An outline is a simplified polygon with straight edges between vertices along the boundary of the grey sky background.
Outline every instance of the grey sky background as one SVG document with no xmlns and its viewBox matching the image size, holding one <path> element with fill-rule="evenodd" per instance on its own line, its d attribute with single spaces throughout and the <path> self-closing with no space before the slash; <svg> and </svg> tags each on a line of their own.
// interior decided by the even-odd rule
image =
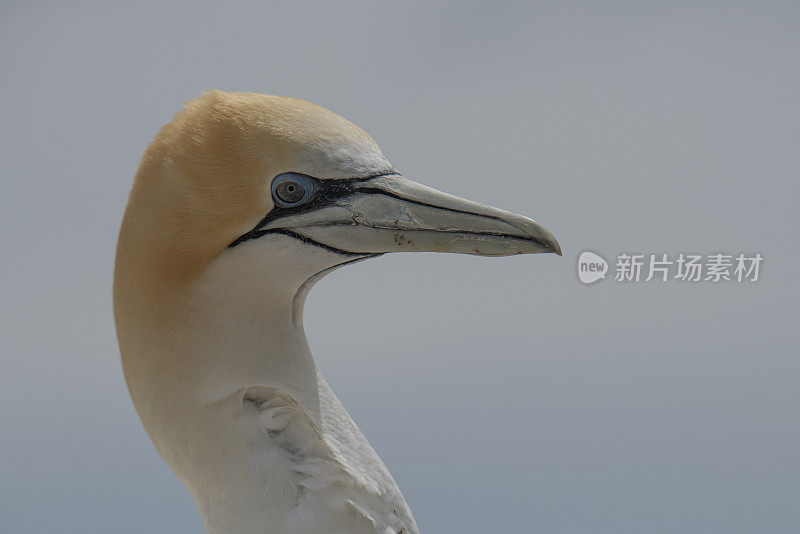
<svg viewBox="0 0 800 534">
<path fill-rule="evenodd" d="M 313 290 L 305 310 L 308 338 L 327 379 L 397 479 L 424 533 L 542 532 L 547 533 L 797 532 L 800 528 L 800 390 L 797 217 L 800 133 L 800 8 L 796 2 L 643 2 L 493 3 L 47 2 L 0 2 L 0 531 L 7 533 L 202 532 L 202 524 L 187 492 L 156 454 L 135 414 L 123 380 L 113 324 L 110 292 L 116 234 L 138 159 L 160 126 L 203 89 L 241 90 L 298 96 L 330 108 L 372 133 L 391 161 L 409 177 L 448 192 L 535 217 L 553 231 L 566 251 L 563 258 L 550 255 L 496 259 L 430 254 L 389 255 L 334 272 Z M 614 283 L 583 287 L 576 278 L 576 257 L 587 248 L 613 259 L 618 253 L 759 252 L 765 257 L 760 281 L 754 284 Z"/>
</svg>

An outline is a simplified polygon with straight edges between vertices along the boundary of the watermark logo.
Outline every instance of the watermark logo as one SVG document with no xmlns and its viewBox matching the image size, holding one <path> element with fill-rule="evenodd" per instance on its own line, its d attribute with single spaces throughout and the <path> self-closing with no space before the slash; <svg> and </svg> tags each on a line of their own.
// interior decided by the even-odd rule
<svg viewBox="0 0 800 534">
<path fill-rule="evenodd" d="M 604 279 L 609 267 L 605 259 L 598 254 L 591 251 L 585 251 L 580 254 L 578 261 L 578 275 L 581 282 L 585 284 L 592 284 L 602 279 Z"/>
<path fill-rule="evenodd" d="M 716 253 L 707 255 L 682 253 L 676 255 L 621 253 L 616 258 L 613 280 L 621 283 L 640 282 L 666 282 L 670 280 L 689 283 L 706 282 L 716 283 L 733 282 L 755 282 L 759 280 L 763 258 L 760 253 L 750 254 L 732 254 Z M 589 285 L 605 278 L 610 265 L 598 254 L 591 251 L 585 251 L 580 254 L 578 261 L 578 278 L 584 284 Z"/>
</svg>

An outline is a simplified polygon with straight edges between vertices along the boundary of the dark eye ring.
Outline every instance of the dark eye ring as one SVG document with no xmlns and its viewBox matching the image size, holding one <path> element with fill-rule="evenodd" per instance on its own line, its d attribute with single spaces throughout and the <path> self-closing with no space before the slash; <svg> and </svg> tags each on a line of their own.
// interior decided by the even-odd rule
<svg viewBox="0 0 800 534">
<path fill-rule="evenodd" d="M 284 173 L 275 177 L 272 183 L 272 196 L 276 205 L 286 208 L 299 206 L 307 202 L 312 199 L 317 189 L 317 185 L 315 180 L 309 176 L 297 173 Z"/>
</svg>

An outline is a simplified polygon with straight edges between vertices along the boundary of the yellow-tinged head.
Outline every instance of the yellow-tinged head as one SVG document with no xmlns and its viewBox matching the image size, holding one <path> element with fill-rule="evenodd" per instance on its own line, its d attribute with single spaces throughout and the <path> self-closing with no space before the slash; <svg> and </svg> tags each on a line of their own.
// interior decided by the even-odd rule
<svg viewBox="0 0 800 534">
<path fill-rule="evenodd" d="M 172 291 L 196 277 L 211 261 L 230 250 L 230 245 L 258 239 L 261 246 L 302 250 L 315 247 L 331 253 L 330 267 L 345 258 L 400 251 L 429 251 L 495 255 L 561 251 L 553 235 L 531 219 L 441 193 L 403 178 L 394 170 L 371 137 L 352 123 L 321 107 L 299 99 L 248 93 L 209 92 L 188 103 L 159 133 L 145 153 L 134 182 L 121 231 L 118 249 L 116 283 L 121 286 L 138 279 L 137 290 Z M 301 189 L 305 196 L 299 199 L 291 196 Z M 281 194 L 293 202 L 281 201 Z"/>
<path fill-rule="evenodd" d="M 172 283 L 195 275 L 200 268 L 219 254 L 235 239 L 254 227 L 273 207 L 269 183 L 274 176 L 289 171 L 330 178 L 365 176 L 391 170 L 376 143 L 362 130 L 329 110 L 299 99 L 255 94 L 211 91 L 192 101 L 163 128 L 146 151 L 136 176 L 122 228 L 118 261 L 124 263 L 147 257 L 144 267 L 151 273 L 153 282 Z"/>
</svg>

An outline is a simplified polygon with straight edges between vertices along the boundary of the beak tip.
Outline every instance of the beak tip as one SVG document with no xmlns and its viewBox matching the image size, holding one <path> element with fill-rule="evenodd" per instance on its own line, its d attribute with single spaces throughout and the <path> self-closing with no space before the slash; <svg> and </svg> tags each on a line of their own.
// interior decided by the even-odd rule
<svg viewBox="0 0 800 534">
<path fill-rule="evenodd" d="M 562 250 L 558 242 L 554 239 L 552 240 L 547 242 L 548 247 L 550 251 L 560 256 L 562 256 Z"/>
</svg>

